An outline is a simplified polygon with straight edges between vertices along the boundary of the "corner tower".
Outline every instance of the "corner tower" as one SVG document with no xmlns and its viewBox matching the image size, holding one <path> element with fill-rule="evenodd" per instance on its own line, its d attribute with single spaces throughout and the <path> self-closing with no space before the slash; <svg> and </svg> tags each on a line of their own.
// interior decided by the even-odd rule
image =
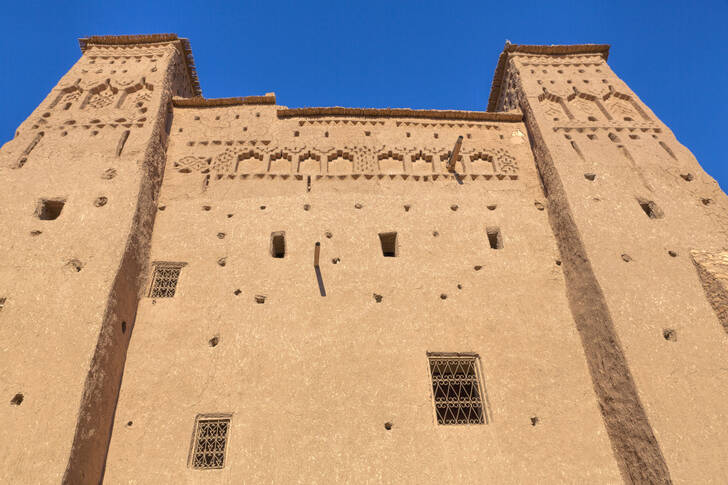
<svg viewBox="0 0 728 485">
<path fill-rule="evenodd" d="M 550 222 L 561 251 L 569 301 L 589 366 L 592 381 L 616 458 L 626 481 L 661 483 L 725 476 L 726 433 L 705 423 L 724 422 L 728 416 L 728 403 L 715 398 L 715 390 L 728 386 L 728 375 L 715 371 L 715 363 L 728 361 L 727 336 L 711 306 L 720 290 L 716 284 L 713 292 L 702 284 L 693 264 L 700 265 L 701 255 L 716 256 L 725 248 L 727 199 L 714 180 L 704 172 L 688 149 L 681 145 L 667 127 L 607 65 L 609 45 L 535 46 L 507 44 L 499 59 L 488 108 L 493 111 L 521 108 L 548 203 Z"/>
<path fill-rule="evenodd" d="M 83 55 L 18 129 L 15 138 L 0 149 L 0 180 L 7 189 L 0 192 L 0 219 L 5 230 L 0 236 L 0 298 L 3 302 L 0 330 L 0 366 L 3 370 L 0 391 L 12 403 L 0 409 L 0 426 L 9 445 L 0 458 L 3 479 L 9 482 L 50 483 L 98 483 L 102 477 L 115 406 L 143 278 L 164 164 L 171 97 L 200 95 L 187 41 L 171 34 L 147 36 L 95 37 L 80 40 Z"/>
</svg>

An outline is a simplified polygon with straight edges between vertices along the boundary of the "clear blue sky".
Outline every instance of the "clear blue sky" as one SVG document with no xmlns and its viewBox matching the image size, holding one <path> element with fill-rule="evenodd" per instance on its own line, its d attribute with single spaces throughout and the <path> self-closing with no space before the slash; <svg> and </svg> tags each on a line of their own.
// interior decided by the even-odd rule
<svg viewBox="0 0 728 485">
<path fill-rule="evenodd" d="M 549 1 L 489 2 L 371 0 L 366 2 L 332 1 L 159 1 L 3 1 L 0 10 L 0 92 L 2 96 L 0 144 L 10 139 L 18 127 L 80 55 L 77 38 L 90 35 L 174 32 L 190 39 L 205 97 L 246 96 L 276 91 L 279 103 L 290 107 L 313 106 L 396 107 L 484 110 L 497 58 L 507 38 L 514 43 L 611 43 L 610 65 L 675 133 L 679 140 L 691 149 L 706 170 L 728 190 L 725 141 L 728 137 L 728 102 L 724 92 L 728 83 L 728 1 Z"/>
</svg>

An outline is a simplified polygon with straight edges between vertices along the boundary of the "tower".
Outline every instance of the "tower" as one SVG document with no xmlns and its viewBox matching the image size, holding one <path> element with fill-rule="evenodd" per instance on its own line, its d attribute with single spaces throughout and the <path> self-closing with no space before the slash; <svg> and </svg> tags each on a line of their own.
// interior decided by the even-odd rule
<svg viewBox="0 0 728 485">
<path fill-rule="evenodd" d="M 715 394 L 728 383 L 715 364 L 726 359 L 725 195 L 665 126 L 607 65 L 608 45 L 530 46 L 507 44 L 497 64 L 487 111 L 338 108 L 287 108 L 273 95 L 212 99 L 202 98 L 187 39 L 164 35 L 82 38 L 80 59 L 0 150 L 0 182 L 15 190 L 0 193 L 0 221 L 11 230 L 0 235 L 0 392 L 10 403 L 0 406 L 0 424 L 8 435 L 0 460 L 0 479 L 10 482 L 114 483 L 131 480 L 151 483 L 214 482 L 564 482 L 672 482 L 726 477 L 726 439 L 719 425 L 728 416 L 728 405 Z"/>
</svg>

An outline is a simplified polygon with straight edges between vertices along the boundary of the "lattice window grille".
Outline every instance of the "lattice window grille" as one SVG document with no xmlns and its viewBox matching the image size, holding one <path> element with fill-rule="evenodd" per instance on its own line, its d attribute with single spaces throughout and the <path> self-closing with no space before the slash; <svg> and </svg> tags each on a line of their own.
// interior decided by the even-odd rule
<svg viewBox="0 0 728 485">
<path fill-rule="evenodd" d="M 442 355 L 430 354 L 429 359 L 435 408 L 438 424 L 443 425 L 484 424 L 485 416 L 478 370 L 478 359 L 477 355 L 455 356 L 446 354 Z"/>
<path fill-rule="evenodd" d="M 174 297 L 180 274 L 182 267 L 186 264 L 182 263 L 156 263 L 154 266 L 154 271 L 150 288 L 149 298 L 169 298 Z"/>
<path fill-rule="evenodd" d="M 231 418 L 227 417 L 211 417 L 199 416 L 196 421 L 191 460 L 192 467 L 196 469 L 220 469 L 224 467 Z"/>
</svg>

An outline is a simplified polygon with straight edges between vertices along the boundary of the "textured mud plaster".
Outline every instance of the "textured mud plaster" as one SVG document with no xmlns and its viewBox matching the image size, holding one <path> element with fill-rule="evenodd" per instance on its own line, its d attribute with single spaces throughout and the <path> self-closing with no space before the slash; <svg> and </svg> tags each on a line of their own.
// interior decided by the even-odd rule
<svg viewBox="0 0 728 485">
<path fill-rule="evenodd" d="M 707 298 L 715 312 L 719 321 L 726 333 L 728 333 L 728 253 L 723 251 L 717 252 L 701 251 L 695 250 L 690 252 L 692 260 L 696 268 Z"/>
<path fill-rule="evenodd" d="M 167 138 L 166 126 L 171 97 L 170 81 L 175 63 L 171 61 L 162 88 L 162 98 L 155 116 L 155 123 L 139 167 L 143 174 L 140 181 L 135 212 L 121 263 L 115 276 L 113 286 L 109 295 L 100 333 L 86 381 L 68 464 L 63 479 L 64 484 L 96 484 L 103 480 L 106 459 L 127 352 L 135 320 L 138 303 L 145 289 L 152 232 L 157 211 L 157 199 L 163 176 Z"/>
<path fill-rule="evenodd" d="M 568 300 L 584 349 L 598 402 L 614 452 L 624 479 L 627 483 L 672 483 L 668 468 L 641 403 L 601 288 L 594 273 L 572 214 L 564 188 L 530 106 L 526 103 L 521 103 L 525 122 L 528 128 L 535 160 L 548 198 L 549 219 L 561 253 Z"/>
</svg>

